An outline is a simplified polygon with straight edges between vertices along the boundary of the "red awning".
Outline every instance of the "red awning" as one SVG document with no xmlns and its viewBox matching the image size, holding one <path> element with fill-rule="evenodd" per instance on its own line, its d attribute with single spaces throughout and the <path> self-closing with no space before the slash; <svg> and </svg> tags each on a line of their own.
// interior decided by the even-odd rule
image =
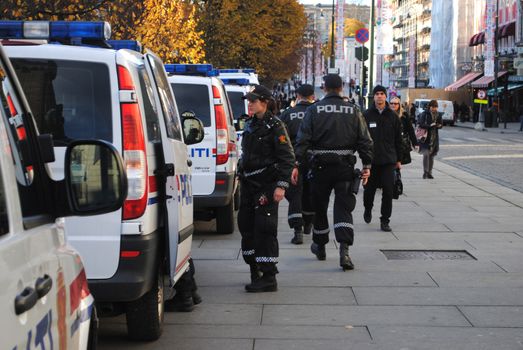
<svg viewBox="0 0 523 350">
<path fill-rule="evenodd" d="M 480 72 L 470 72 L 450 85 L 445 88 L 445 91 L 456 91 L 460 88 L 473 81 L 482 75 L 482 73 Z"/>
<path fill-rule="evenodd" d="M 494 81 L 494 77 L 492 75 L 491 77 L 487 76 L 484 76 L 479 79 L 473 82 L 471 85 L 473 88 L 485 88 L 489 86 L 489 84 L 493 82 Z M 508 72 L 506 71 L 499 71 L 498 74 L 498 78 L 499 78 L 506 74 Z"/>
<path fill-rule="evenodd" d="M 501 25 L 499 26 L 498 27 L 497 34 L 497 38 L 501 38 L 502 37 L 502 33 L 506 26 L 507 25 Z"/>
<path fill-rule="evenodd" d="M 485 42 L 485 32 L 480 32 L 482 33 L 479 33 L 477 41 L 477 45 L 482 44 L 486 43 Z"/>
<path fill-rule="evenodd" d="M 476 34 L 472 36 L 469 41 L 469 45 L 470 47 L 478 45 L 476 44 L 477 36 L 480 34 Z"/>
<path fill-rule="evenodd" d="M 514 36 L 515 34 L 515 27 L 516 23 L 514 22 L 510 22 L 504 26 L 501 35 L 501 37 Z"/>
</svg>

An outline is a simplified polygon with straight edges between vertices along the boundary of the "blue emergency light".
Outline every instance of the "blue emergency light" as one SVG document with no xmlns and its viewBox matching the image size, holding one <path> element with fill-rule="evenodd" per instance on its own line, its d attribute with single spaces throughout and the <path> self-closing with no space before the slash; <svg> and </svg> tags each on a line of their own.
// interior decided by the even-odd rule
<svg viewBox="0 0 523 350">
<path fill-rule="evenodd" d="M 244 69 L 219 69 L 219 72 L 222 73 L 255 73 L 255 69 L 251 68 L 246 68 Z"/>
<path fill-rule="evenodd" d="M 123 49 L 127 49 L 139 52 L 140 54 L 142 51 L 142 46 L 140 42 L 135 40 L 108 40 L 107 42 L 113 49 L 118 50 Z"/>
<path fill-rule="evenodd" d="M 109 23 L 105 22 L 60 21 L 12 21 L 4 20 L 0 22 L 0 38 L 5 39 L 44 39 L 48 40 L 73 39 L 90 39 L 109 40 L 111 33 L 111 29 Z"/>
<path fill-rule="evenodd" d="M 218 73 L 211 64 L 165 64 L 165 69 L 167 73 L 181 75 L 197 75 L 210 77 L 219 75 Z"/>
<path fill-rule="evenodd" d="M 220 78 L 224 84 L 229 85 L 249 85 L 250 83 L 249 79 L 243 78 Z"/>
</svg>

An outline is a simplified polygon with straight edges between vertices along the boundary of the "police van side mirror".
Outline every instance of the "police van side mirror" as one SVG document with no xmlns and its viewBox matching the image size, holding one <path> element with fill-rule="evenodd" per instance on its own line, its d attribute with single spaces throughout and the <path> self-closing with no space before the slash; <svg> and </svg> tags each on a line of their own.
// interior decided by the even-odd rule
<svg viewBox="0 0 523 350">
<path fill-rule="evenodd" d="M 242 114 L 237 120 L 235 120 L 234 124 L 236 131 L 243 131 L 245 124 L 246 120 L 250 117 L 246 114 Z"/>
<path fill-rule="evenodd" d="M 204 137 L 204 128 L 202 122 L 197 118 L 193 116 L 187 116 L 182 119 L 183 128 L 184 134 L 185 144 L 190 145 L 198 143 L 202 141 Z"/>
<path fill-rule="evenodd" d="M 127 178 L 124 168 L 122 159 L 115 147 L 106 141 L 98 140 L 77 140 L 70 143 L 66 149 L 64 165 L 65 175 L 65 184 L 70 210 L 70 215 L 84 216 L 101 214 L 111 212 L 121 208 L 127 195 Z"/>
</svg>

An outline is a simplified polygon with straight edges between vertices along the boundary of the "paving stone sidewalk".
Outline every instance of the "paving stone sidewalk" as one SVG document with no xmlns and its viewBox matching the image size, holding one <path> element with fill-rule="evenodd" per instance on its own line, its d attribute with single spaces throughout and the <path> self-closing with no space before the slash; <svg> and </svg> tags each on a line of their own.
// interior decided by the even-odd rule
<svg viewBox="0 0 523 350">
<path fill-rule="evenodd" d="M 328 245 L 326 261 L 318 261 L 309 251 L 311 238 L 306 236 L 304 245 L 296 246 L 289 243 L 292 234 L 286 222 L 287 203 L 280 206 L 279 220 L 280 262 L 279 291 L 275 293 L 249 294 L 244 291 L 244 285 L 249 279 L 248 269 L 241 259 L 239 245 L 239 232 L 226 236 L 209 233 L 209 225 L 198 224 L 193 246 L 198 282 L 204 302 L 191 313 L 168 313 L 163 337 L 155 343 L 130 343 L 125 338 L 125 321 L 122 317 L 102 320 L 99 349 L 262 350 L 421 349 L 496 349 L 523 349 L 523 194 L 436 161 L 433 180 L 422 180 L 421 157 L 413 153 L 413 163 L 403 168 L 404 195 L 394 202 L 391 233 L 379 231 L 379 191 L 373 213 L 373 223 L 366 225 L 363 220 L 362 193 L 359 194 L 354 219 L 356 232 L 355 243 L 350 252 L 356 266 L 354 271 L 342 272 L 338 265 L 337 243 L 332 241 Z M 460 259 L 453 253 L 432 256 L 415 253 L 406 255 L 419 259 L 403 260 L 388 260 L 382 250 L 437 250 L 466 252 L 468 259 Z"/>
</svg>

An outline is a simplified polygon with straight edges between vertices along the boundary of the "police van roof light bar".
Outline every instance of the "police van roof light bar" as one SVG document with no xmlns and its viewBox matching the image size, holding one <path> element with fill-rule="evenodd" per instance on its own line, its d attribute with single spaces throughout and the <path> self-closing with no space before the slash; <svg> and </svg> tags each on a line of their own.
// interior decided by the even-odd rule
<svg viewBox="0 0 523 350">
<path fill-rule="evenodd" d="M 250 83 L 249 79 L 243 78 L 220 78 L 224 84 L 229 85 L 249 85 Z"/>
<path fill-rule="evenodd" d="M 212 64 L 165 64 L 165 69 L 167 73 L 181 75 L 194 75 L 205 76 L 210 77 L 218 75 L 218 71 L 214 70 Z"/>
<path fill-rule="evenodd" d="M 246 68 L 242 69 L 219 69 L 219 73 L 255 73 L 255 69 L 251 68 Z"/>
<path fill-rule="evenodd" d="M 127 49 L 132 50 L 141 53 L 142 51 L 142 46 L 140 42 L 135 40 L 108 40 L 107 42 L 114 50 Z"/>
<path fill-rule="evenodd" d="M 66 21 L 16 21 L 2 20 L 0 23 L 0 38 L 7 39 L 46 39 L 52 41 L 54 40 L 77 39 L 108 40 L 111 34 L 111 29 L 109 23 L 105 22 Z"/>
</svg>

